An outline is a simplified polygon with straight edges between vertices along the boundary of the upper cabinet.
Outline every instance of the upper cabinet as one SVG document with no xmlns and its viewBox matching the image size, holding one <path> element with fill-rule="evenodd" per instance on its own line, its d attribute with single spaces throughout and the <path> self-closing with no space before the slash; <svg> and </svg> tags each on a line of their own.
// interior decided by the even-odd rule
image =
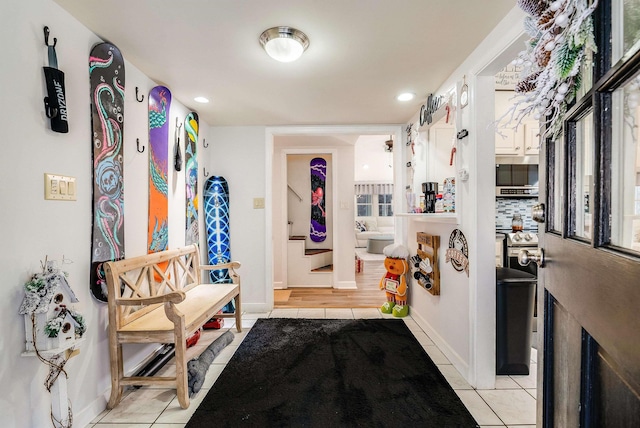
<svg viewBox="0 0 640 428">
<path fill-rule="evenodd" d="M 523 121 L 518 127 L 517 131 L 512 128 L 501 128 L 499 132 L 503 135 L 496 134 L 495 139 L 495 153 L 499 156 L 523 156 L 538 155 L 540 143 L 539 132 L 539 122 L 531 118 Z M 495 92 L 495 104 L 496 120 L 504 115 L 513 103 L 514 91 L 500 90 Z"/>
</svg>

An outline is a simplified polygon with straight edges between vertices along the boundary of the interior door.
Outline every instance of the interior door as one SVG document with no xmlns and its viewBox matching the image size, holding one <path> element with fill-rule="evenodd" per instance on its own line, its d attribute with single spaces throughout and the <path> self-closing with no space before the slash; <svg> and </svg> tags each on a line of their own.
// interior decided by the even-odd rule
<svg viewBox="0 0 640 428">
<path fill-rule="evenodd" d="M 640 237 L 640 107 L 640 53 L 631 51 L 636 44 L 632 34 L 629 41 L 618 33 L 626 2 L 615 0 L 600 1 L 595 19 L 599 54 L 593 56 L 593 79 L 585 79 L 585 86 L 566 116 L 561 137 L 544 143 L 541 155 L 541 199 L 545 204 L 546 221 L 540 225 L 540 248 L 544 250 L 545 262 L 539 270 L 538 312 L 545 314 L 539 321 L 539 330 L 543 328 L 542 348 L 538 355 L 538 425 L 545 427 L 640 427 Z M 625 34 L 633 29 L 624 27 Z"/>
</svg>

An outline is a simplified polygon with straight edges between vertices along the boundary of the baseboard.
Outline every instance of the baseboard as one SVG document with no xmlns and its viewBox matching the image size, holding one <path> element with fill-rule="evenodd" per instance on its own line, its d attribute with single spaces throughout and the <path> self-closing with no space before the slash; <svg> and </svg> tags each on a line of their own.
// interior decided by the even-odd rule
<svg viewBox="0 0 640 428">
<path fill-rule="evenodd" d="M 111 392 L 111 387 L 108 387 L 105 391 L 88 405 L 79 411 L 73 411 L 73 420 L 74 426 L 78 426 L 82 427 L 89 426 L 90 423 L 107 408 L 108 398 Z M 159 345 L 156 349 L 152 350 L 149 355 L 145 357 L 133 367 L 125 371 L 125 376 L 131 376 L 138 372 L 162 351 L 164 345 Z M 108 378 L 110 380 L 110 374 Z"/>
<path fill-rule="evenodd" d="M 340 281 L 335 284 L 333 288 L 338 289 L 357 289 L 357 286 L 355 281 Z"/>
<path fill-rule="evenodd" d="M 73 413 L 73 422 L 74 426 L 84 427 L 88 427 L 92 421 L 106 409 L 108 399 L 107 401 L 106 395 L 110 393 L 109 389 L 103 396 L 99 396 L 85 407 L 79 411 L 72 409 Z"/>
<path fill-rule="evenodd" d="M 452 349 L 449 345 L 432 327 L 422 316 L 410 310 L 410 315 L 436 345 L 452 364 L 469 383 L 469 365 L 459 354 Z"/>
<path fill-rule="evenodd" d="M 278 281 L 273 283 L 273 288 L 276 289 L 285 289 L 287 288 L 282 281 Z"/>
<path fill-rule="evenodd" d="M 246 303 L 242 302 L 242 308 L 243 312 L 254 313 L 256 313 L 269 312 L 273 310 L 273 307 L 271 307 L 265 303 Z"/>
</svg>

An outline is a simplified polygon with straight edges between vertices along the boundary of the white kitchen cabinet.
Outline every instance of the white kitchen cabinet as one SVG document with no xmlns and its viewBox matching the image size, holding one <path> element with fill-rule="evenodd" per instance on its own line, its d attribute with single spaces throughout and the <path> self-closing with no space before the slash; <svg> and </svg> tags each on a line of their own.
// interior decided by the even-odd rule
<svg viewBox="0 0 640 428">
<path fill-rule="evenodd" d="M 497 156 L 514 156 L 539 155 L 539 126 L 537 121 L 533 119 L 525 118 L 518 127 L 517 131 L 512 128 L 516 123 L 512 123 L 507 127 L 501 127 L 499 131 L 495 136 L 495 152 Z M 514 91 L 495 91 L 495 109 L 496 119 L 500 118 L 506 113 L 513 103 Z M 500 122 L 504 124 L 504 119 Z"/>
<path fill-rule="evenodd" d="M 538 121 L 526 121 L 523 126 L 524 130 L 523 155 L 539 155 L 540 139 L 540 127 Z"/>
<path fill-rule="evenodd" d="M 517 133 L 514 129 L 506 128 L 508 129 L 501 129 L 500 134 L 496 133 L 495 140 L 495 151 L 496 155 L 505 155 L 514 156 L 523 154 L 524 134 L 520 128 Z"/>
</svg>

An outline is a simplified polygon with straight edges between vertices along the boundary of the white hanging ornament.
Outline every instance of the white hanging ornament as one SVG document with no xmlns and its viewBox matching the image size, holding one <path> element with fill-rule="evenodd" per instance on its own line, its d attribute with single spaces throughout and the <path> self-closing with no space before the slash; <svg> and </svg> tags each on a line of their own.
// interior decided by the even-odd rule
<svg viewBox="0 0 640 428">
<path fill-rule="evenodd" d="M 555 24 L 562 28 L 564 28 L 568 25 L 569 21 L 568 20 L 568 16 L 565 14 L 559 14 L 555 19 Z"/>
<path fill-rule="evenodd" d="M 562 83 L 562 84 L 558 86 L 557 91 L 557 92 L 561 94 L 565 94 L 567 93 L 569 88 L 567 84 L 566 83 Z"/>
<path fill-rule="evenodd" d="M 558 0 L 553 2 L 552 2 L 549 7 L 550 10 L 552 11 L 556 11 L 560 9 L 562 2 Z"/>
</svg>

